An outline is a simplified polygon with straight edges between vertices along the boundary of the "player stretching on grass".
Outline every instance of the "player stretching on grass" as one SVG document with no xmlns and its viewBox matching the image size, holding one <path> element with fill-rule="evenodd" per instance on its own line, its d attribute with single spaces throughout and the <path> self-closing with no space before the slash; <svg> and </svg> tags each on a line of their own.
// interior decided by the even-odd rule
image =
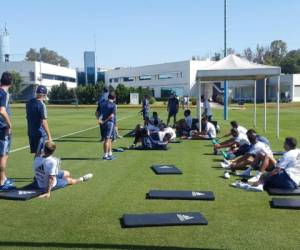
<svg viewBox="0 0 300 250">
<path fill-rule="evenodd" d="M 0 94 L 0 190 L 8 190 L 14 188 L 13 183 L 10 179 L 8 179 L 6 175 L 6 171 L 8 156 L 10 150 L 11 142 L 12 126 L 10 118 L 11 113 L 10 112 L 9 98 L 10 98 L 8 91 L 12 84 L 12 75 L 8 72 L 4 72 L 1 77 Z"/>
<path fill-rule="evenodd" d="M 73 185 L 90 179 L 94 176 L 90 173 L 83 176 L 77 179 L 72 178 L 70 172 L 65 170 L 60 170 L 60 160 L 52 155 L 56 149 L 56 145 L 53 142 L 47 141 L 44 147 L 44 151 L 43 155 L 35 158 L 33 169 L 35 174 L 35 183 L 39 189 L 42 189 L 46 191 L 44 194 L 40 195 L 40 198 L 49 198 L 53 188 L 63 188 L 68 185 Z"/>
<path fill-rule="evenodd" d="M 50 130 L 48 125 L 47 116 L 47 110 L 44 101 L 46 97 L 47 93 L 47 89 L 44 85 L 39 85 L 36 91 L 36 98 L 31 99 L 27 104 L 26 107 L 28 134 L 29 137 L 30 151 L 35 154 L 35 157 L 39 156 L 42 153 L 46 140 L 52 141 Z"/>
<path fill-rule="evenodd" d="M 103 149 L 104 153 L 103 160 L 112 160 L 116 158 L 112 155 L 112 142 L 114 138 L 115 133 L 114 131 L 115 127 L 115 123 L 116 105 L 114 102 L 115 100 L 115 95 L 111 92 L 108 97 L 108 101 L 107 101 L 101 106 L 101 110 L 99 120 L 99 124 L 102 125 L 103 129 L 104 140 L 103 145 Z"/>
</svg>

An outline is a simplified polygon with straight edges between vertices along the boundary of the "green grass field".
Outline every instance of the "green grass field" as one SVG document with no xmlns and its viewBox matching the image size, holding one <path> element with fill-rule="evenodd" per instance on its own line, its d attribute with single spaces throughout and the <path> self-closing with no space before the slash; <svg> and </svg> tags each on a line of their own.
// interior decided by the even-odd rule
<svg viewBox="0 0 300 250">
<path fill-rule="evenodd" d="M 270 197 L 265 193 L 257 193 L 234 189 L 228 185 L 235 179 L 226 180 L 219 177 L 223 175 L 223 170 L 218 167 L 221 157 L 212 155 L 211 143 L 206 141 L 185 141 L 180 144 L 171 144 L 171 149 L 163 152 L 155 151 L 148 152 L 132 151 L 117 153 L 118 159 L 111 162 L 101 161 L 102 146 L 99 142 L 99 129 L 95 128 L 58 139 L 56 156 L 62 157 L 62 167 L 71 171 L 75 177 L 91 172 L 95 175 L 91 181 L 53 192 L 50 200 L 36 199 L 24 202 L 0 200 L 1 213 L 0 234 L 0 246 L 4 249 L 58 249 L 62 248 L 85 249 L 199 249 L 207 248 L 220 249 L 300 249 L 300 212 L 296 210 L 281 210 L 271 209 L 269 205 Z M 176 212 L 199 211 L 209 220 L 208 226 L 159 227 L 130 229 L 122 229 L 119 220 L 123 213 L 166 212 Z M 96 126 L 94 115 L 95 108 L 52 108 L 48 109 L 50 126 L 54 138 Z M 268 130 L 265 135 L 270 139 L 274 150 L 280 150 L 285 136 L 292 135 L 300 140 L 300 108 L 288 106 L 281 112 L 281 140 L 275 139 L 275 126 L 276 114 L 275 109 L 270 109 L 268 115 Z M 175 189 L 210 190 L 215 193 L 216 200 L 212 202 L 194 201 L 146 200 L 145 195 L 149 189 Z M 23 186 L 29 182 L 32 175 L 32 162 L 33 158 L 28 149 L 24 149 L 11 153 L 8 166 L 9 177 L 18 178 L 17 186 Z M 21 108 L 13 108 L 14 150 L 27 145 L 25 110 Z M 142 120 L 137 114 L 138 109 L 119 109 L 118 116 L 120 133 L 124 135 Z M 175 164 L 183 170 L 184 174 L 179 176 L 157 176 L 148 168 L 153 164 Z M 236 119 L 248 128 L 252 127 L 253 111 L 249 105 L 245 110 L 230 110 L 230 119 Z M 220 121 L 222 133 L 227 132 L 230 126 L 222 120 L 222 110 L 214 110 L 215 118 Z M 117 141 L 116 146 L 129 146 L 133 139 L 128 137 Z M 262 134 L 262 109 L 258 108 L 258 131 Z M 158 109 L 162 119 L 166 114 L 165 109 Z"/>
</svg>

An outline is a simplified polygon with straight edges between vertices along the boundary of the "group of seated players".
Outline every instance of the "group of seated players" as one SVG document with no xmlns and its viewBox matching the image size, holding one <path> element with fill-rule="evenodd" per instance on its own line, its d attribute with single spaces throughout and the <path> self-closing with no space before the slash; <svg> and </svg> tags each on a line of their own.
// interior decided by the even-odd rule
<svg viewBox="0 0 300 250">
<path fill-rule="evenodd" d="M 255 130 L 251 129 L 248 130 L 242 126 L 239 125 L 236 121 L 232 121 L 230 133 L 223 136 L 223 138 L 231 136 L 232 137 L 221 142 L 217 140 L 213 140 L 214 148 L 214 153 L 217 154 L 221 151 L 225 159 L 220 165 L 225 169 L 224 177 L 229 178 L 230 177 L 229 173 L 236 173 L 237 170 L 244 170 L 240 173 L 238 175 L 245 179 L 232 183 L 232 186 L 252 191 L 262 191 L 269 188 L 291 189 L 297 189 L 300 183 L 300 149 L 297 148 L 297 140 L 292 137 L 285 138 L 282 155 L 280 159 L 276 160 L 269 141 L 264 137 L 257 134 Z M 251 178 L 251 174 L 253 170 L 256 170 L 256 174 Z M 226 151 L 222 151 L 225 147 Z"/>
<path fill-rule="evenodd" d="M 216 127 L 213 123 L 209 122 L 207 118 L 203 116 L 201 125 L 203 130 L 199 133 L 199 120 L 192 118 L 190 110 L 184 110 L 184 118 L 176 122 L 173 127 L 167 126 L 159 117 L 157 112 L 153 112 L 151 117 L 144 117 L 144 125 L 138 124 L 134 131 L 135 138 L 133 143 L 130 149 L 141 149 L 145 150 L 150 149 L 163 150 L 167 149 L 168 143 L 176 141 L 177 136 L 183 139 L 192 139 L 196 140 L 205 139 L 211 139 L 216 138 L 217 131 Z"/>
</svg>

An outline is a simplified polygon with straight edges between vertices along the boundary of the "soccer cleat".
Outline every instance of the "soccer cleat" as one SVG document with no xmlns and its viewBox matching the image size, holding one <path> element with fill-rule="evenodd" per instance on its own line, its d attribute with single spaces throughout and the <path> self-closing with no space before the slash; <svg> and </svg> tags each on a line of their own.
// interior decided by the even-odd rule
<svg viewBox="0 0 300 250">
<path fill-rule="evenodd" d="M 91 173 L 87 174 L 79 178 L 83 181 L 87 181 L 89 180 L 94 176 L 92 175 L 94 174 Z"/>
<path fill-rule="evenodd" d="M 248 168 L 242 172 L 237 175 L 239 176 L 246 177 L 250 177 L 251 176 L 252 168 L 250 167 Z"/>
<path fill-rule="evenodd" d="M 260 175 L 257 175 L 253 177 L 248 180 L 248 182 L 252 184 L 253 183 L 257 183 L 255 182 L 259 181 L 260 177 Z"/>
<path fill-rule="evenodd" d="M 225 179 L 229 179 L 230 177 L 230 175 L 228 171 L 225 171 L 224 173 L 224 177 Z"/>
<path fill-rule="evenodd" d="M 14 180 L 13 179 L 7 178 L 4 184 L 5 185 L 13 185 L 14 184 Z"/>
<path fill-rule="evenodd" d="M 229 169 L 230 167 L 230 165 L 223 162 L 219 164 L 221 165 L 221 167 L 225 169 Z"/>
<path fill-rule="evenodd" d="M 109 156 L 103 156 L 102 159 L 105 160 L 109 160 Z"/>
<path fill-rule="evenodd" d="M 247 190 L 250 186 L 248 183 L 245 183 L 240 181 L 236 181 L 236 182 L 231 184 L 231 186 L 236 188 L 245 189 Z"/>
<path fill-rule="evenodd" d="M 110 156 L 109 155 L 107 160 L 113 160 L 117 159 L 117 157 L 113 155 Z"/>
</svg>

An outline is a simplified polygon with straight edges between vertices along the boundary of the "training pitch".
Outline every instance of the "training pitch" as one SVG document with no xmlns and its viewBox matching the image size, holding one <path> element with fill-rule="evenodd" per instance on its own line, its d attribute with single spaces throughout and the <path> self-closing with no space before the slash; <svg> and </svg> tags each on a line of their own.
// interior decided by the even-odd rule
<svg viewBox="0 0 300 250">
<path fill-rule="evenodd" d="M 205 248 L 224 249 L 300 249 L 300 210 L 270 209 L 270 197 L 266 192 L 260 193 L 248 192 L 228 186 L 237 178 L 232 177 L 228 180 L 221 178 L 224 170 L 219 168 L 221 157 L 212 155 L 211 141 L 185 141 L 179 144 L 170 144 L 171 149 L 167 151 L 128 151 L 114 154 L 118 157 L 115 161 L 107 162 L 102 160 L 102 145 L 99 141 L 99 132 L 94 115 L 95 107 L 48 107 L 50 129 L 57 144 L 56 156 L 62 158 L 62 168 L 68 170 L 76 177 L 91 172 L 95 176 L 90 181 L 53 192 L 50 199 L 35 199 L 27 201 L 14 201 L 0 200 L 1 213 L 0 234 L 0 247 L 4 249 L 31 249 L 35 248 L 52 249 L 157 249 L 165 250 L 178 249 L 201 249 Z M 33 175 L 32 170 L 33 156 L 29 154 L 24 107 L 13 108 L 13 145 L 8 164 L 8 176 L 15 179 L 18 187 L 29 183 Z M 157 227 L 125 229 L 121 227 L 119 219 L 126 213 L 166 213 L 175 211 L 192 212 L 201 212 L 209 222 L 206 226 Z M 290 103 L 281 109 L 281 133 L 279 141 L 275 137 L 276 108 L 268 108 L 268 133 L 262 133 L 263 121 L 263 110 L 258 106 L 257 131 L 270 139 L 273 150 L 281 150 L 285 136 L 294 136 L 300 141 L 300 108 Z M 170 190 L 205 190 L 214 192 L 215 201 L 159 200 L 147 200 L 145 195 L 150 189 Z M 124 135 L 131 131 L 141 120 L 137 109 L 119 107 L 118 113 L 120 135 Z M 230 120 L 235 119 L 248 128 L 253 128 L 253 111 L 251 105 L 242 110 L 230 110 Z M 175 164 L 183 171 L 183 175 L 155 175 L 150 168 L 153 164 Z M 228 123 L 222 120 L 222 110 L 214 110 L 214 118 L 220 122 L 222 134 L 229 131 Z M 133 139 L 129 136 L 118 140 L 114 147 L 129 147 Z M 166 108 L 157 109 L 153 108 L 152 111 L 156 110 L 162 119 L 166 119 Z M 179 117 L 183 117 L 182 110 Z"/>
</svg>

